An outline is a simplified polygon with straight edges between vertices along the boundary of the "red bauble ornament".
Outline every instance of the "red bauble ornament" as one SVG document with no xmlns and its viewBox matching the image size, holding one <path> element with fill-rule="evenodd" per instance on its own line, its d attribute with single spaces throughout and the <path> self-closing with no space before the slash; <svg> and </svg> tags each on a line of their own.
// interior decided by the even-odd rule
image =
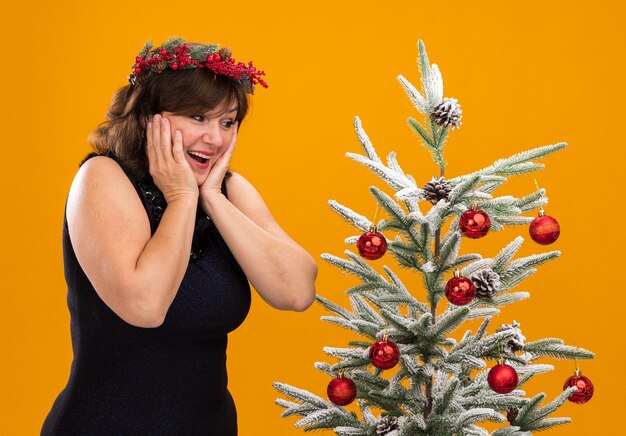
<svg viewBox="0 0 626 436">
<path fill-rule="evenodd" d="M 384 236 L 376 231 L 375 226 L 371 230 L 362 234 L 357 242 L 357 247 L 360 255 L 366 259 L 371 260 L 376 260 L 382 257 L 387 250 L 387 242 Z"/>
<path fill-rule="evenodd" d="M 545 215 L 544 209 L 540 209 L 539 216 L 532 221 L 529 228 L 530 237 L 537 243 L 543 245 L 547 245 L 551 244 L 557 240 L 560 234 L 560 227 L 557 220 L 550 216 Z"/>
<path fill-rule="evenodd" d="M 518 375 L 514 368 L 501 361 L 489 371 L 488 378 L 488 383 L 491 389 L 498 393 L 504 394 L 509 393 L 516 389 L 518 384 Z"/>
<path fill-rule="evenodd" d="M 594 387 L 591 381 L 586 377 L 581 374 L 580 370 L 576 369 L 574 376 L 569 377 L 565 382 L 563 388 L 564 390 L 570 387 L 577 386 L 578 390 L 574 392 L 568 397 L 569 401 L 573 402 L 577 404 L 583 404 L 587 402 L 592 398 L 594 391 Z"/>
<path fill-rule="evenodd" d="M 385 339 L 375 343 L 370 347 L 369 356 L 372 365 L 380 369 L 389 369 L 395 366 L 399 362 L 400 356 L 400 352 L 397 346 L 394 342 Z"/>
<path fill-rule="evenodd" d="M 488 232 L 491 226 L 490 219 L 485 211 L 472 209 L 464 212 L 459 221 L 459 225 L 464 236 L 474 239 L 483 238 Z"/>
<path fill-rule="evenodd" d="M 330 401 L 337 405 L 344 406 L 349 404 L 355 400 L 357 391 L 356 386 L 352 380 L 341 375 L 340 375 L 332 380 L 331 380 L 327 388 L 327 394 Z"/>
<path fill-rule="evenodd" d="M 455 305 L 460 306 L 470 303 L 474 297 L 476 290 L 475 286 L 472 281 L 468 278 L 460 275 L 459 271 L 457 270 L 454 277 L 447 282 L 445 289 L 445 295 L 449 302 Z"/>
</svg>

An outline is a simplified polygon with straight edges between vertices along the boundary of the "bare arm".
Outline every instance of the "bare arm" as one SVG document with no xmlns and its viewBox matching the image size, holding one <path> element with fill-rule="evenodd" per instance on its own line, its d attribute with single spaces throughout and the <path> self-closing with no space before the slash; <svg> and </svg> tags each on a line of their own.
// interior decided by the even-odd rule
<svg viewBox="0 0 626 436">
<path fill-rule="evenodd" d="M 201 198 L 201 203 L 214 223 L 253 286 L 265 301 L 272 306 L 279 309 L 302 311 L 311 306 L 315 296 L 315 280 L 317 273 L 317 266 L 313 258 L 288 235 L 273 218 L 262 198 L 253 186 L 241 175 L 234 173 L 227 181 L 228 199 L 220 192 L 212 191 Z"/>
<path fill-rule="evenodd" d="M 214 222 L 221 235 L 251 283 L 264 300 L 275 308 L 287 310 L 303 311 L 311 305 L 315 296 L 315 280 L 317 273 L 317 266 L 314 260 L 308 253 L 289 237 L 285 231 L 277 224 L 258 192 L 245 178 L 236 173 L 226 180 L 229 199 L 222 194 L 221 187 L 236 145 L 238 123 L 234 123 L 229 144 L 222 144 L 225 149 L 214 162 L 206 178 L 199 187 L 200 205 L 207 214 Z"/>
<path fill-rule="evenodd" d="M 149 221 L 136 191 L 118 164 L 109 158 L 101 157 L 92 158 L 81 167 L 71 187 L 67 207 L 68 226 L 73 247 L 80 264 L 102 300 L 119 316 L 130 324 L 140 327 L 157 327 L 161 325 L 179 287 L 188 264 L 195 221 L 198 193 L 196 184 L 190 169 L 182 156 L 182 144 L 167 145 L 166 140 L 164 146 L 149 146 L 150 165 L 156 183 L 159 179 L 168 203 L 155 234 L 151 237 Z M 179 166 L 174 159 L 178 146 L 182 162 Z M 185 174 L 185 164 L 190 173 Z M 158 158 L 154 153 L 162 153 Z"/>
</svg>

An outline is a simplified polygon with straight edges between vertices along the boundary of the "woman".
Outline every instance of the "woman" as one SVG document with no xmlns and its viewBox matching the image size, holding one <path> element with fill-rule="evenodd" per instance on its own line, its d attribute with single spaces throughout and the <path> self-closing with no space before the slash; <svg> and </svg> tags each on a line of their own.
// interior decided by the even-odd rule
<svg viewBox="0 0 626 436">
<path fill-rule="evenodd" d="M 301 311 L 312 305 L 317 268 L 313 259 L 278 226 L 257 191 L 242 175 L 228 170 L 239 128 L 248 108 L 247 94 L 257 85 L 267 86 L 252 64 L 235 63 L 228 49 L 218 50 L 217 45 L 189 44 L 177 37 L 154 49 L 149 42 L 138 56 L 128 84 L 117 92 L 108 113 L 108 121 L 94 131 L 89 139 L 96 150 L 84 160 L 68 194 L 63 236 L 64 258 L 74 355 L 69 381 L 55 402 L 42 427 L 42 435 L 136 435 L 237 435 L 236 409 L 227 388 L 226 353 L 227 334 L 242 323 L 250 307 L 249 281 L 265 301 L 277 309 Z"/>
</svg>

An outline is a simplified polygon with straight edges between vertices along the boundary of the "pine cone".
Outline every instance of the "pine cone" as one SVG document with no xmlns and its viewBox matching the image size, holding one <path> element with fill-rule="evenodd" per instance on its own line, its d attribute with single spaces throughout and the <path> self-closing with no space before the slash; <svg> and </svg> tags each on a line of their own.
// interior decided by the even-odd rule
<svg viewBox="0 0 626 436">
<path fill-rule="evenodd" d="M 398 422 L 398 417 L 387 415 L 380 418 L 377 425 L 376 431 L 378 435 L 388 435 L 393 431 L 399 429 Z"/>
<path fill-rule="evenodd" d="M 231 57 L 232 53 L 231 49 L 226 47 L 224 47 L 219 49 L 218 54 L 219 54 L 222 61 L 226 61 L 227 60 Z"/>
<path fill-rule="evenodd" d="M 512 408 L 507 411 L 507 419 L 509 423 L 513 424 L 519 413 L 519 410 L 516 408 Z"/>
<path fill-rule="evenodd" d="M 430 202 L 435 205 L 442 199 L 447 200 L 450 192 L 451 192 L 451 187 L 448 181 L 445 180 L 444 177 L 437 178 L 433 177 L 431 181 L 425 184 L 422 190 L 422 194 L 424 199 Z"/>
<path fill-rule="evenodd" d="M 151 71 L 158 74 L 162 72 L 166 69 L 167 65 L 167 62 L 164 60 L 162 60 L 155 63 L 151 66 Z"/>
<path fill-rule="evenodd" d="M 148 72 L 142 71 L 141 73 L 137 74 L 136 72 L 132 72 L 128 77 L 128 81 L 132 84 L 134 85 L 138 85 L 144 82 L 148 79 L 149 75 L 149 70 Z"/>
<path fill-rule="evenodd" d="M 462 113 L 460 106 L 457 102 L 457 99 L 445 97 L 443 102 L 436 106 L 430 116 L 431 120 L 438 125 L 444 127 L 449 127 L 452 129 L 458 129 L 462 123 L 461 124 Z"/>
<path fill-rule="evenodd" d="M 504 345 L 504 353 L 511 355 L 518 351 L 522 350 L 526 338 L 523 335 L 521 329 L 519 329 L 520 326 L 521 325 L 514 320 L 511 325 L 507 324 L 502 324 L 500 328 L 496 329 L 496 332 L 501 332 L 509 330 L 513 330 L 514 334 Z"/>
<path fill-rule="evenodd" d="M 491 270 L 482 270 L 477 273 L 472 277 L 472 281 L 476 288 L 476 295 L 480 298 L 485 299 L 489 299 L 493 297 L 500 288 L 500 279 L 499 275 L 495 272 Z"/>
</svg>

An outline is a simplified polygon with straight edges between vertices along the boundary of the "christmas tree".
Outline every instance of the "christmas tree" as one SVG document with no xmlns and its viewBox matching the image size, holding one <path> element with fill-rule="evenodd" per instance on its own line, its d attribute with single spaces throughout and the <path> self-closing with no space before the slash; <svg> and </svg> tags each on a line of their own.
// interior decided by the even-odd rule
<svg viewBox="0 0 626 436">
<path fill-rule="evenodd" d="M 499 313 L 499 307 L 529 298 L 529 293 L 513 290 L 539 266 L 561 255 L 558 250 L 514 258 L 524 240 L 519 235 L 491 259 L 476 253 L 459 254 L 463 237 L 477 239 L 511 225 L 529 225 L 531 239 L 541 245 L 553 244 L 560 232 L 558 222 L 541 209 L 537 218 L 520 215 L 548 204 L 544 188 L 519 198 L 508 195 L 496 197 L 491 194 L 511 177 L 543 169 L 543 165 L 533 161 L 566 147 L 565 143 L 543 146 L 508 157 L 470 174 L 445 179 L 444 147 L 450 131 L 460 127 L 462 114 L 457 100 L 443 97 L 443 80 L 436 64 L 430 65 L 422 40 L 418 44 L 422 92 L 400 75 L 398 79 L 414 106 L 424 117 L 423 124 L 410 117 L 408 123 L 431 154 L 441 173 L 420 188 L 413 177 L 402 170 L 393 151 L 383 163 L 356 117 L 354 127 L 365 154 L 346 153 L 348 157 L 372 170 L 394 191 L 393 196 L 374 186 L 369 189 L 389 218 L 374 222 L 336 201 L 328 202 L 334 211 L 363 233 L 345 240 L 359 251 L 345 250 L 346 259 L 325 253 L 321 258 L 362 281 L 348 290 L 351 311 L 320 296 L 316 300 L 334 315 L 321 318 L 355 332 L 367 340 L 352 341 L 344 348 L 325 347 L 324 352 L 340 361 L 334 364 L 318 362 L 314 366 L 332 378 L 326 390 L 329 400 L 281 382 L 273 385 L 291 400 L 277 399 L 277 404 L 285 408 L 283 416 L 301 416 L 295 425 L 305 430 L 332 429 L 337 435 L 490 435 L 478 423 L 488 421 L 504 423 L 492 436 L 525 435 L 571 421 L 567 418 L 549 416 L 567 400 L 583 403 L 592 398 L 593 384 L 578 371 L 565 382 L 563 393 L 545 405 L 543 392 L 528 399 L 521 387 L 536 375 L 552 370 L 553 366 L 535 362 L 542 357 L 578 360 L 594 358 L 593 352 L 564 344 L 560 339 L 548 338 L 527 342 L 517 322 L 494 327 L 491 319 Z M 388 251 L 402 267 L 420 275 L 428 301 L 419 301 L 391 268 L 383 265 L 381 274 L 368 262 L 381 257 Z M 475 332 L 468 330 L 457 341 L 452 335 L 468 320 L 483 320 Z M 357 398 L 360 415 L 343 408 Z M 420 201 L 433 204 L 427 213 L 422 212 Z M 382 232 L 397 234 L 389 243 Z"/>
</svg>

